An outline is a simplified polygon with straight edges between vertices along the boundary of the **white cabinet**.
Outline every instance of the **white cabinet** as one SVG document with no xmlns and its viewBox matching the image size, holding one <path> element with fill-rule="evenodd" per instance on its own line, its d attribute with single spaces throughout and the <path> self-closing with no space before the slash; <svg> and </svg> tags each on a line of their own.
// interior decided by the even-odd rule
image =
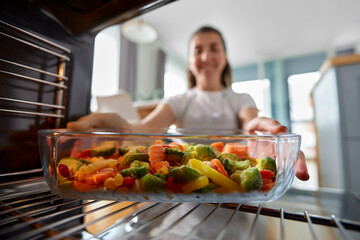
<svg viewBox="0 0 360 240">
<path fill-rule="evenodd" d="M 312 93 L 315 115 L 315 120 L 318 142 L 319 163 L 320 177 L 320 187 L 341 188 L 351 192 L 360 192 L 360 90 L 360 55 L 349 55 L 327 60 L 322 69 L 323 74 L 321 78 L 314 88 Z"/>
</svg>

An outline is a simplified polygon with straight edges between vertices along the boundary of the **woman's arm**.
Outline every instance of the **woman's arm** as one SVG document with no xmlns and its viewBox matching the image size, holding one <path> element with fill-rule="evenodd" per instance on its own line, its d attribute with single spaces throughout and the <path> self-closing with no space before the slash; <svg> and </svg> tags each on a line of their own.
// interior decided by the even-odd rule
<svg viewBox="0 0 360 240">
<path fill-rule="evenodd" d="M 250 121 L 258 116 L 258 109 L 254 107 L 246 107 L 248 108 L 241 109 L 238 114 L 238 118 L 239 118 L 241 124 L 241 128 L 243 129 L 247 129 L 248 124 Z"/>
<path fill-rule="evenodd" d="M 150 114 L 143 119 L 142 119 L 140 123 L 131 127 L 136 128 L 153 128 L 157 129 L 162 128 L 167 128 L 176 121 L 175 120 L 174 114 L 170 106 L 165 103 L 160 103 Z"/>
<path fill-rule="evenodd" d="M 82 117 L 78 120 L 67 124 L 67 128 L 74 131 L 88 131 L 95 128 L 102 129 L 113 129 L 118 131 L 129 132 L 133 132 L 138 129 L 151 128 L 149 129 L 165 128 L 169 127 L 175 121 L 173 112 L 171 108 L 165 103 L 161 103 L 156 107 L 154 111 L 150 113 L 147 117 L 140 121 L 140 123 L 135 124 L 131 124 L 117 114 L 115 113 L 95 113 Z"/>
</svg>

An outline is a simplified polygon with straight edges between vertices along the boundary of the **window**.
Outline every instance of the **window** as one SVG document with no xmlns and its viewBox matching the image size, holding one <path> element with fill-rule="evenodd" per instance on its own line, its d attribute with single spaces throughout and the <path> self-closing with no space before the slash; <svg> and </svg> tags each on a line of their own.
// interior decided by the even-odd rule
<svg viewBox="0 0 360 240">
<path fill-rule="evenodd" d="M 173 56 L 169 55 L 167 55 L 165 66 L 164 85 L 164 97 L 168 97 L 183 93 L 187 91 L 187 80 L 186 71 L 183 69 L 186 69 L 186 66 L 178 62 Z"/>
<path fill-rule="evenodd" d="M 234 92 L 241 93 L 247 93 L 251 95 L 255 102 L 259 110 L 259 114 L 257 115 L 262 116 L 271 117 L 271 108 L 270 87 L 270 83 L 269 79 L 264 79 L 260 80 L 252 80 L 240 82 L 236 82 L 232 84 L 232 88 Z"/>
<path fill-rule="evenodd" d="M 96 36 L 95 40 L 94 57 L 93 70 L 92 87 L 91 110 L 92 112 L 97 111 L 96 96 L 99 95 L 111 95 L 117 92 L 119 88 L 119 73 L 120 39 L 120 26 L 112 26 L 102 31 Z"/>
<path fill-rule="evenodd" d="M 300 134 L 302 137 L 302 149 L 306 155 L 307 159 L 314 159 L 316 156 L 316 139 L 315 130 L 313 122 L 313 109 L 311 99 L 311 92 L 314 86 L 320 77 L 320 72 L 311 72 L 313 73 L 308 73 L 292 75 L 288 78 L 289 95 L 290 103 L 290 109 L 291 131 Z"/>
</svg>

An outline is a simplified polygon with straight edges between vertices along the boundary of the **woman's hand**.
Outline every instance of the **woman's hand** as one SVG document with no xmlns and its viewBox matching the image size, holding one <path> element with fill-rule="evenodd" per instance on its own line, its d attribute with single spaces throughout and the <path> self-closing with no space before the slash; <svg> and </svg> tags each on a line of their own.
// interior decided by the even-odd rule
<svg viewBox="0 0 360 240">
<path fill-rule="evenodd" d="M 283 132 L 287 132 L 287 127 L 282 125 L 277 121 L 273 119 L 264 117 L 257 117 L 251 120 L 250 120 L 246 127 L 248 131 L 263 131 L 268 132 L 272 134 L 278 134 Z M 309 178 L 309 176 L 305 159 L 305 154 L 301 151 L 300 150 L 296 172 L 296 177 L 299 179 L 303 181 L 307 181 Z"/>
<path fill-rule="evenodd" d="M 90 131 L 93 129 L 111 129 L 123 132 L 130 132 L 131 130 L 130 124 L 116 113 L 94 113 L 80 118 L 79 120 L 67 123 L 67 128 L 73 131 Z"/>
</svg>

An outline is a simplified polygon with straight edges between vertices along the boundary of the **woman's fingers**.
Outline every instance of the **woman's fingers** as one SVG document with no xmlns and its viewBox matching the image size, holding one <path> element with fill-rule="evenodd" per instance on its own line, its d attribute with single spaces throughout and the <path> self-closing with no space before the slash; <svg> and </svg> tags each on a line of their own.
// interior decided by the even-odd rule
<svg viewBox="0 0 360 240">
<path fill-rule="evenodd" d="M 87 131 L 98 128 L 99 129 L 106 129 L 127 130 L 127 132 L 130 128 L 130 125 L 122 118 L 117 114 L 115 113 L 95 113 L 82 117 L 77 121 L 69 122 L 67 124 L 67 128 L 74 131 Z"/>
<path fill-rule="evenodd" d="M 264 117 L 258 117 L 253 119 L 248 123 L 247 127 L 249 131 L 263 131 L 268 132 L 272 134 L 278 134 L 280 133 L 287 132 L 287 127 L 282 125 L 277 121 L 273 119 Z M 297 178 L 303 181 L 309 180 L 309 176 L 305 159 L 304 153 L 301 151 L 300 152 L 297 166 L 296 173 Z"/>
<path fill-rule="evenodd" d="M 273 119 L 264 117 L 258 117 L 253 119 L 248 123 L 247 127 L 249 131 L 263 131 L 268 132 L 272 134 L 277 134 L 283 132 L 287 132 L 287 127 L 282 125 L 277 121 Z"/>
<path fill-rule="evenodd" d="M 308 173 L 307 165 L 306 164 L 304 152 L 300 151 L 296 172 L 296 177 L 301 180 L 303 181 L 307 181 L 310 177 Z"/>
</svg>

